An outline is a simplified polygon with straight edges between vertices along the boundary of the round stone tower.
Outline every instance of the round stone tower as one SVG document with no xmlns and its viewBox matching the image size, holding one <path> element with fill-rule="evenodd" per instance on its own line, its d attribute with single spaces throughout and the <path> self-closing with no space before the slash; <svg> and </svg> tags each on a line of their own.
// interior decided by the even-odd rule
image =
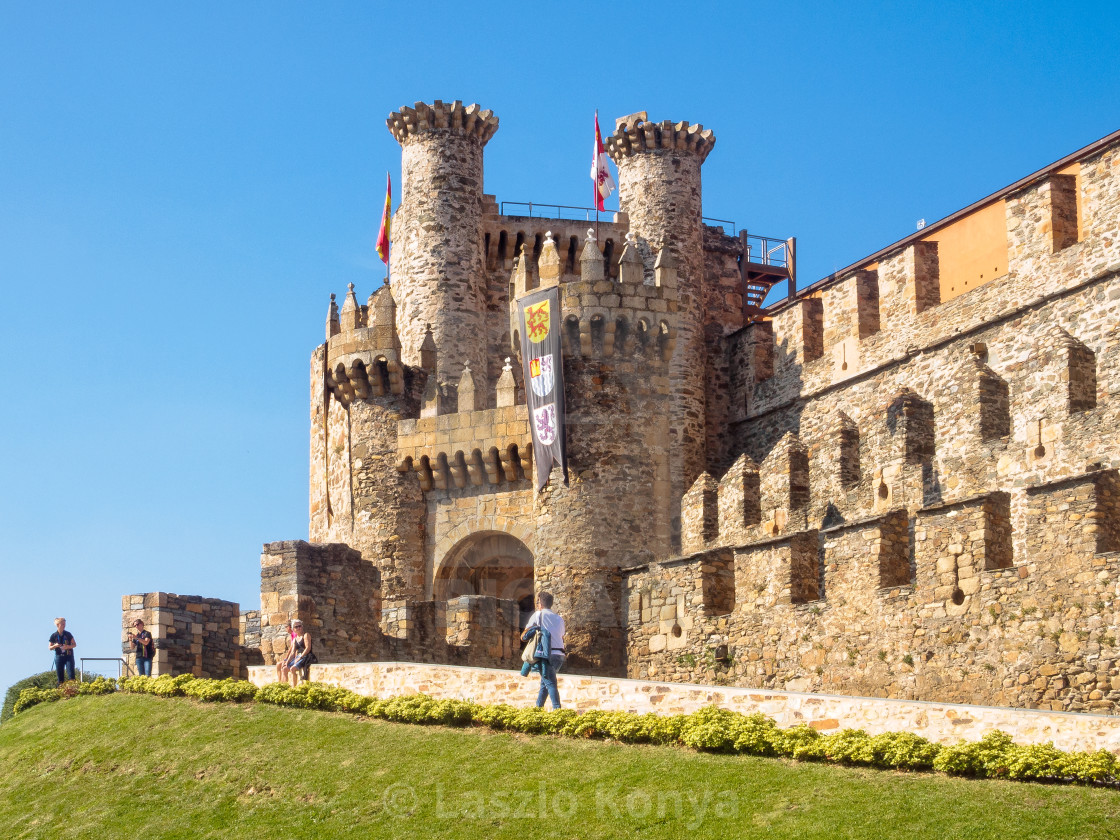
<svg viewBox="0 0 1120 840">
<path fill-rule="evenodd" d="M 635 241 L 628 242 L 621 256 L 618 280 L 605 277 L 603 257 L 590 233 L 582 251 L 580 279 L 560 285 L 565 387 L 565 426 L 570 482 L 565 486 L 560 468 L 554 468 L 547 486 L 535 496 L 536 532 L 535 580 L 538 588 L 551 591 L 567 624 L 566 642 L 570 671 L 619 675 L 625 673 L 621 571 L 669 553 L 669 423 L 667 409 L 670 388 L 669 369 L 677 329 L 675 272 L 666 251 L 657 262 L 654 284 L 646 284 L 643 262 Z M 540 257 L 541 286 L 547 285 L 545 265 L 558 262 L 554 245 L 547 240 Z"/>
<path fill-rule="evenodd" d="M 701 167 L 716 142 L 712 131 L 686 122 L 650 123 L 643 112 L 619 121 L 614 134 L 604 142 L 619 171 L 620 210 L 628 214 L 631 230 L 637 237 L 649 264 L 653 251 L 665 246 L 677 263 L 679 298 L 679 334 L 670 369 L 672 388 L 670 415 L 672 440 L 671 473 L 675 540 L 679 534 L 679 506 L 682 495 L 706 468 L 705 364 L 702 301 L 704 266 L 701 194 Z"/>
<path fill-rule="evenodd" d="M 486 309 L 482 224 L 483 148 L 498 128 L 498 117 L 474 104 L 435 102 L 431 106 L 420 102 L 390 114 L 386 125 L 402 147 L 402 199 L 393 219 L 390 264 L 392 282 L 398 308 L 398 323 L 404 364 L 420 365 L 426 329 L 430 324 L 436 348 L 436 375 L 441 385 L 455 385 L 467 361 L 476 377 L 487 368 L 484 321 Z M 490 390 L 480 383 L 480 394 Z"/>
</svg>

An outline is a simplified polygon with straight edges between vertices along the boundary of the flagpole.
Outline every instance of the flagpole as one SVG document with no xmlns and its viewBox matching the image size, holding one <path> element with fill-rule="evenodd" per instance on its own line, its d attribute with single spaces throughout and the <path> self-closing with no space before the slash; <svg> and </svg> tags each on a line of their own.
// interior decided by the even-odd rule
<svg viewBox="0 0 1120 840">
<path fill-rule="evenodd" d="M 600 213 L 598 206 L 600 202 L 599 197 L 599 190 L 598 181 L 597 177 L 593 179 L 593 184 L 595 192 L 595 207 L 596 211 L 595 230 L 596 241 L 599 241 L 599 229 Z M 595 160 L 597 163 L 598 157 L 598 111 L 596 107 L 595 114 L 595 123 L 597 130 L 595 148 Z"/>
</svg>

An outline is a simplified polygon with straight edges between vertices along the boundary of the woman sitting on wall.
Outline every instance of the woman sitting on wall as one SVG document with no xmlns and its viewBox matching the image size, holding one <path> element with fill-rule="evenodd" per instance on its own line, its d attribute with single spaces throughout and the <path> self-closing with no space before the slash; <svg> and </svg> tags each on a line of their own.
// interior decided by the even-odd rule
<svg viewBox="0 0 1120 840">
<path fill-rule="evenodd" d="M 289 680 L 292 687 L 296 687 L 301 678 L 305 681 L 309 680 L 309 671 L 311 664 L 317 660 L 313 652 L 312 639 L 309 633 L 305 632 L 301 621 L 297 620 L 292 623 L 294 635 L 287 661 L 287 668 Z"/>
</svg>

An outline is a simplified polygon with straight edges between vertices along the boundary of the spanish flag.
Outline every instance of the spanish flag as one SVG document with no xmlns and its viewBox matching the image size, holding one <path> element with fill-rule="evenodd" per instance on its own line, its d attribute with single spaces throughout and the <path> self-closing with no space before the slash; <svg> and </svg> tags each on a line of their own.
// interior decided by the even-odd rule
<svg viewBox="0 0 1120 840">
<path fill-rule="evenodd" d="M 390 242 L 391 210 L 391 177 L 387 172 L 387 185 L 384 209 L 379 234 L 377 239 L 376 248 L 378 255 L 383 262 L 388 264 L 389 260 Z"/>
</svg>

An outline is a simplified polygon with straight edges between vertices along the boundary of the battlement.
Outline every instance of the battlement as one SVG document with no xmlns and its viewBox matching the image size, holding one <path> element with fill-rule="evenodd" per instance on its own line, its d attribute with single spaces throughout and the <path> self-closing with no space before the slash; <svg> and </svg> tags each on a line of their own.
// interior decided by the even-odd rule
<svg viewBox="0 0 1120 840">
<path fill-rule="evenodd" d="M 705 548 L 688 556 L 626 570 L 628 642 L 633 676 L 707 682 L 720 675 L 743 685 L 948 700 L 1069 710 L 1112 709 L 1120 698 L 1120 683 L 1095 663 L 1115 655 L 1113 588 L 1118 567 L 1116 513 L 1120 498 L 1116 469 L 1097 470 L 1012 491 L 995 490 L 909 511 L 897 508 L 822 528 L 807 528 L 776 535 L 755 535 L 746 542 Z M 713 484 L 705 479 L 696 492 L 711 493 Z"/>
<path fill-rule="evenodd" d="M 360 399 L 392 393 L 400 395 L 404 392 L 404 372 L 400 355 L 401 347 L 396 328 L 396 308 L 390 287 L 386 285 L 371 294 L 367 304 L 359 306 L 351 283 L 340 314 L 332 293 L 327 322 L 326 364 L 325 383 L 334 398 L 347 406 L 356 398 Z"/>
<path fill-rule="evenodd" d="M 675 346 L 679 295 L 675 260 L 666 248 L 657 253 L 651 279 L 648 275 L 634 235 L 628 233 L 626 244 L 619 258 L 617 279 L 609 277 L 593 229 L 588 229 L 580 257 L 580 274 L 566 279 L 561 275 L 559 253 L 548 231 L 534 270 L 525 246 L 511 277 L 511 300 L 515 301 L 532 291 L 550 286 L 560 286 L 563 315 L 565 352 L 586 357 L 640 357 L 648 361 L 668 363 Z M 511 330 L 514 346 L 518 345 L 516 307 L 511 305 Z"/>
<path fill-rule="evenodd" d="M 398 470 L 403 473 L 415 470 L 424 491 L 462 489 L 468 486 L 498 486 L 520 481 L 531 474 L 532 444 L 528 421 L 528 408 L 524 405 L 512 405 L 497 408 L 398 421 L 397 433 Z"/>
<path fill-rule="evenodd" d="M 668 120 L 658 123 L 647 122 L 645 111 L 619 120 L 615 132 L 603 141 L 608 153 L 613 160 L 620 162 L 621 158 L 649 151 L 667 150 L 694 153 L 703 161 L 715 146 L 715 133 L 699 124 L 691 125 L 686 121 L 674 123 Z"/>
<path fill-rule="evenodd" d="M 773 327 L 773 352 L 790 363 L 758 376 L 756 381 L 796 377 L 803 391 L 851 378 L 897 358 L 1029 308 L 1077 284 L 1120 270 L 1120 249 L 1116 208 L 1120 206 L 1120 131 L 999 192 L 767 308 L 760 316 Z"/>
<path fill-rule="evenodd" d="M 459 99 L 450 104 L 436 99 L 431 105 L 417 101 L 413 107 L 403 106 L 388 117 L 386 123 L 390 131 L 401 145 L 405 145 L 410 139 L 427 133 L 444 132 L 473 137 L 484 146 L 498 129 L 499 121 L 491 110 L 483 110 L 477 103 L 465 106 Z"/>
</svg>

